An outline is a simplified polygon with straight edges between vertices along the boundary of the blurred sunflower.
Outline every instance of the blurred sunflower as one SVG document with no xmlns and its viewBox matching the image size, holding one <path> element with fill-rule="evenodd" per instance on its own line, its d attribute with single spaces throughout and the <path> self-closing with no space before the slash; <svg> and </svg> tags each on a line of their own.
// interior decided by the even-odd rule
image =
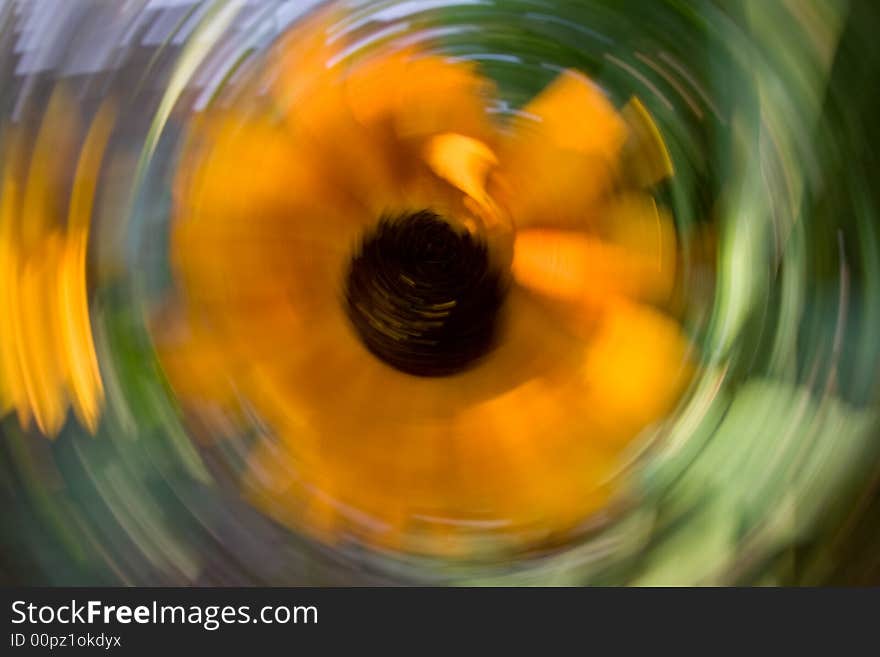
<svg viewBox="0 0 880 657">
<path fill-rule="evenodd" d="M 320 19 L 294 32 L 277 50 L 267 97 L 257 105 L 215 111 L 200 122 L 188 142 L 176 188 L 172 257 L 181 293 L 170 314 L 156 324 L 164 367 L 190 418 L 213 434 L 224 424 L 258 416 L 266 429 L 248 456 L 243 486 L 249 499 L 278 520 L 330 543 L 348 539 L 419 554 L 467 554 L 491 536 L 491 545 L 515 549 L 564 538 L 610 502 L 631 441 L 670 413 L 691 376 L 689 344 L 676 321 L 663 311 L 675 287 L 677 249 L 673 223 L 645 189 L 671 172 L 664 147 L 642 105 L 632 100 L 620 114 L 598 88 L 578 72 L 566 71 L 509 121 L 492 118 L 494 87 L 473 65 L 414 49 L 385 47 L 347 61 Z"/>
</svg>

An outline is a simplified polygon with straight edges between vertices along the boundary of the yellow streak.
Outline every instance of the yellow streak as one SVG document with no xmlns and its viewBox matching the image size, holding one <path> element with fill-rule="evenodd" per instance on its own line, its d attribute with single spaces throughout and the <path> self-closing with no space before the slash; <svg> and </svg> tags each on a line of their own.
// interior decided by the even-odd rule
<svg viewBox="0 0 880 657">
<path fill-rule="evenodd" d="M 661 133 L 648 110 L 637 97 L 632 97 L 623 109 L 621 113 L 630 128 L 630 138 L 627 155 L 638 183 L 646 187 L 653 185 L 674 175 L 673 163 Z"/>
<path fill-rule="evenodd" d="M 17 326 L 17 338 L 26 396 L 40 431 L 49 436 L 55 436 L 63 424 L 67 403 L 63 388 L 63 373 L 59 340 L 57 334 L 57 308 L 53 302 L 53 281 L 60 252 L 59 236 L 55 233 L 47 236 L 36 254 L 24 263 L 19 282 L 21 293 L 18 305 L 20 320 Z"/>
<path fill-rule="evenodd" d="M 103 395 L 103 385 L 101 380 L 90 322 L 86 282 L 86 258 L 90 221 L 101 161 L 114 124 L 115 112 L 111 105 L 105 103 L 95 118 L 86 139 L 76 171 L 68 218 L 68 237 L 60 264 L 59 288 L 60 330 L 66 358 L 67 374 L 74 411 L 81 423 L 94 433 L 96 429 Z"/>
<path fill-rule="evenodd" d="M 61 430 L 70 402 L 78 418 L 92 432 L 96 431 L 103 391 L 91 329 L 86 284 L 86 252 L 95 188 L 102 158 L 113 124 L 113 110 L 105 105 L 96 117 L 86 137 L 76 169 L 66 226 L 63 221 L 64 207 L 59 191 L 64 164 L 77 130 L 69 98 L 58 90 L 53 96 L 35 144 L 25 184 L 21 187 L 16 179 L 17 167 L 23 159 L 16 138 L 7 150 L 0 203 L 0 412 L 16 411 L 21 425 L 26 428 L 32 417 L 41 432 L 52 438 Z"/>
<path fill-rule="evenodd" d="M 59 180 L 66 157 L 70 151 L 76 123 L 69 98 L 59 88 L 50 98 L 44 119 L 37 136 L 23 188 L 23 201 L 18 215 L 14 217 L 11 231 L 14 268 L 6 282 L 12 288 L 10 313 L 14 315 L 12 328 L 15 344 L 15 354 L 20 371 L 20 383 L 27 408 L 19 408 L 19 417 L 32 415 L 40 431 L 52 437 L 60 430 L 66 413 L 67 399 L 64 393 L 61 345 L 57 335 L 57 309 L 54 285 L 63 238 L 59 220 L 61 204 L 59 197 Z"/>
<path fill-rule="evenodd" d="M 24 383 L 18 356 L 19 352 L 16 326 L 18 319 L 18 254 L 16 250 L 15 230 L 18 205 L 20 201 L 20 189 L 10 168 L 16 151 L 13 145 L 6 148 L 5 159 L 7 165 L 3 175 L 2 192 L 0 196 L 0 411 L 4 414 L 12 409 L 16 410 L 21 425 L 26 427 L 30 420 L 30 407 L 26 400 Z"/>
</svg>

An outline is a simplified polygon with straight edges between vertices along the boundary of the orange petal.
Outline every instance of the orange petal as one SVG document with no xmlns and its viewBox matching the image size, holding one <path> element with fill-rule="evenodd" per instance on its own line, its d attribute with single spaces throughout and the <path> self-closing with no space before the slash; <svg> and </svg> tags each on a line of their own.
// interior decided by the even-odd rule
<svg viewBox="0 0 880 657">
<path fill-rule="evenodd" d="M 562 73 L 546 88 L 524 108 L 524 112 L 537 118 L 541 122 L 538 128 L 542 137 L 551 141 L 555 146 L 570 149 L 586 154 L 598 155 L 610 160 L 617 156 L 625 138 L 625 125 L 601 90 L 583 75 L 575 71 L 569 70 Z"/>
<path fill-rule="evenodd" d="M 376 216 L 392 211 L 400 204 L 424 195 L 424 181 L 430 171 L 422 160 L 424 141 L 440 134 L 452 133 L 489 143 L 495 132 L 485 108 L 494 91 L 492 84 L 478 73 L 474 64 L 424 54 L 413 48 L 398 50 L 383 48 L 356 60 L 339 60 L 345 40 L 329 43 L 328 32 L 334 15 L 329 11 L 294 32 L 280 48 L 277 60 L 281 72 L 273 83 L 273 95 L 286 119 L 291 136 L 297 143 L 310 143 L 326 164 L 326 174 L 340 190 L 353 195 Z"/>
<path fill-rule="evenodd" d="M 340 46 L 331 44 L 330 32 L 339 15 L 334 9 L 324 8 L 299 24 L 297 28 L 289 32 L 276 52 L 277 69 L 272 70 L 275 77 L 271 80 L 273 94 L 285 109 L 308 97 L 320 87 L 328 83 L 327 64 L 338 52 Z"/>
<path fill-rule="evenodd" d="M 601 304 L 605 299 L 618 296 L 658 303 L 666 301 L 671 294 L 675 276 L 675 235 L 668 215 L 659 212 L 650 198 L 635 197 L 619 200 L 609 207 L 603 215 L 601 229 L 604 239 L 589 233 L 540 228 L 519 231 L 516 237 L 512 270 L 515 280 L 528 289 L 556 300 L 591 305 Z"/>
<path fill-rule="evenodd" d="M 673 408 L 693 374 L 693 366 L 689 354 L 689 342 L 675 321 L 656 310 L 621 300 L 608 305 L 589 343 L 584 373 L 588 389 L 584 402 L 591 408 L 596 422 L 602 429 L 603 440 L 628 441 L 643 428 L 664 418 Z"/>
<path fill-rule="evenodd" d="M 345 64 L 334 61 L 345 44 L 341 42 L 330 43 L 330 30 L 338 14 L 328 8 L 289 33 L 276 55 L 277 75 L 271 86 L 276 107 L 284 117 L 289 138 L 299 147 L 312 153 L 301 158 L 313 167 L 317 161 L 325 176 L 334 182 L 339 194 L 352 194 L 358 201 L 371 207 L 381 207 L 382 200 L 394 191 L 393 166 L 394 154 L 389 143 L 378 131 L 359 122 L 346 99 Z"/>
<path fill-rule="evenodd" d="M 671 215 L 648 195 L 630 194 L 615 198 L 597 212 L 597 231 L 601 239 L 628 254 L 628 262 L 622 264 L 631 266 L 634 286 L 629 296 L 652 303 L 663 304 L 669 300 L 675 283 L 677 259 L 677 242 L 675 226 Z"/>
<path fill-rule="evenodd" d="M 468 62 L 456 62 L 437 56 L 425 56 L 411 49 L 391 53 L 382 52 L 352 70 L 346 82 L 347 99 L 354 115 L 366 126 L 388 121 L 393 125 L 397 137 L 404 139 L 421 138 L 446 132 L 453 132 L 485 141 L 492 136 L 493 131 L 486 109 L 487 102 L 494 94 L 494 88 L 490 81 L 480 75 L 473 64 Z"/>
<path fill-rule="evenodd" d="M 484 221 L 489 228 L 501 228 L 501 214 L 493 200 L 486 190 L 486 182 L 489 171 L 499 164 L 496 155 L 486 144 L 481 141 L 455 133 L 445 133 L 430 139 L 425 150 L 425 159 L 436 175 L 464 193 L 468 197 L 465 201 L 467 208 Z"/>
<path fill-rule="evenodd" d="M 507 205 L 518 226 L 583 226 L 591 208 L 611 186 L 616 170 L 618 157 L 626 137 L 625 124 L 603 93 L 584 76 L 574 71 L 565 71 L 522 110 L 525 116 L 515 121 L 513 133 L 504 145 L 501 154 L 503 169 L 494 179 L 494 190 Z"/>
<path fill-rule="evenodd" d="M 492 150 L 481 141 L 455 133 L 444 133 L 431 139 L 426 149 L 426 160 L 436 174 L 476 200 L 484 202 L 486 198 L 485 182 L 488 171 L 498 163 L 497 158 Z"/>
<path fill-rule="evenodd" d="M 374 207 L 374 212 L 387 212 L 388 199 L 397 198 L 405 202 L 425 196 L 436 197 L 443 194 L 436 189 L 423 189 L 431 177 L 423 159 L 426 150 L 436 149 L 425 142 L 441 135 L 458 135 L 459 140 L 468 139 L 490 145 L 495 131 L 485 110 L 486 100 L 494 93 L 490 81 L 480 76 L 472 64 L 452 61 L 434 56 L 426 56 L 412 49 L 401 51 L 382 51 L 355 65 L 347 73 L 344 81 L 345 101 L 361 132 L 373 135 L 376 145 L 372 153 L 357 154 L 353 160 L 357 169 L 368 169 L 385 166 L 390 168 L 390 184 L 386 184 L 387 191 L 372 196 L 381 204 Z M 452 171 L 445 165 L 440 176 L 457 187 L 462 181 L 461 177 L 450 181 Z M 344 138 L 339 141 L 348 148 L 348 139 Z M 442 149 L 449 155 L 448 143 Z M 382 164 L 381 157 L 389 163 Z"/>
<path fill-rule="evenodd" d="M 585 393 L 582 385 L 559 384 L 542 379 L 533 379 L 511 390 L 465 410 L 457 419 L 456 451 L 467 499 L 480 501 L 498 517 L 509 521 L 512 527 L 562 531 L 588 516 L 606 501 L 608 493 L 605 484 L 617 465 L 616 454 L 604 449 L 601 441 L 596 440 L 593 428 L 584 423 L 578 400 Z"/>
<path fill-rule="evenodd" d="M 198 135 L 200 142 L 193 151 L 194 155 L 182 168 L 186 175 L 181 177 L 175 190 L 178 204 L 178 215 L 188 220 L 198 215 L 210 218 L 221 217 L 230 222 L 261 221 L 290 209 L 303 194 L 328 196 L 319 173 L 310 166 L 307 155 L 302 148 L 295 147 L 283 123 L 264 118 L 244 115 L 227 115 L 211 121 Z"/>
</svg>

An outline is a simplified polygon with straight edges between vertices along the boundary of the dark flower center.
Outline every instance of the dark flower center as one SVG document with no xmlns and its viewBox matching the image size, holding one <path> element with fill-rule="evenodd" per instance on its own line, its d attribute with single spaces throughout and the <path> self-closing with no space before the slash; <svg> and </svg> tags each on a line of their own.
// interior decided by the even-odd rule
<svg viewBox="0 0 880 657">
<path fill-rule="evenodd" d="M 350 263 L 346 282 L 345 301 L 347 314 L 364 345 L 379 359 L 401 371 L 418 376 L 446 376 L 465 370 L 488 352 L 493 345 L 504 295 L 501 277 L 490 266 L 487 245 L 466 232 L 457 230 L 434 213 L 425 210 L 395 218 L 384 218 L 365 238 Z"/>
</svg>

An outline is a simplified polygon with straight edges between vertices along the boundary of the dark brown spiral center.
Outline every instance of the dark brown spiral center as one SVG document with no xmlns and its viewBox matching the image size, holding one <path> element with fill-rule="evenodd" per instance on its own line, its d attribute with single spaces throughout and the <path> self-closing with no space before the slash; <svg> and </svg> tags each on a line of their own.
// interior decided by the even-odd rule
<svg viewBox="0 0 880 657">
<path fill-rule="evenodd" d="M 490 266 L 487 245 L 464 231 L 458 231 L 436 214 L 424 210 L 394 218 L 384 218 L 365 238 L 350 263 L 346 281 L 345 300 L 347 314 L 364 345 L 379 359 L 401 371 L 418 376 L 445 376 L 460 372 L 474 364 L 491 349 L 495 339 L 504 293 L 502 279 Z"/>
</svg>

